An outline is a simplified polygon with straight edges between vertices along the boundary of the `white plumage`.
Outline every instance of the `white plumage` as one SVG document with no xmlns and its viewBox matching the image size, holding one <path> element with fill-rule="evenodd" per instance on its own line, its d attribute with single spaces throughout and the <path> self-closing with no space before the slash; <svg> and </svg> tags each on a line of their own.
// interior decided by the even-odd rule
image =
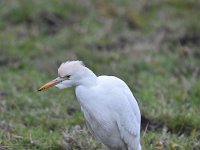
<svg viewBox="0 0 200 150">
<path fill-rule="evenodd" d="M 52 81 L 46 84 L 39 89 L 40 91 L 44 89 L 54 85 L 61 89 L 73 86 L 75 86 L 75 92 L 82 111 L 84 115 L 85 120 L 90 132 L 99 140 L 107 146 L 108 148 L 116 150 L 141 150 L 140 139 L 140 127 L 141 117 L 139 108 L 137 102 L 134 97 L 132 93 L 128 87 L 125 82 L 118 78 L 113 76 L 101 76 L 97 77 L 91 70 L 84 66 L 81 61 L 71 61 L 62 64 L 58 70 L 59 77 Z"/>
</svg>

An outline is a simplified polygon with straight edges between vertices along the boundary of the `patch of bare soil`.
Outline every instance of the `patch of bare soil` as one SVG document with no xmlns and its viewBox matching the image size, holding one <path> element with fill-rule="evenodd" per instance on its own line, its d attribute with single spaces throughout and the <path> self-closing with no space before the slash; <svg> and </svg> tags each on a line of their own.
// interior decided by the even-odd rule
<svg viewBox="0 0 200 150">
<path fill-rule="evenodd" d="M 42 12 L 38 15 L 38 19 L 34 19 L 29 23 L 34 24 L 36 25 L 38 22 L 41 27 L 44 33 L 48 35 L 57 33 L 58 32 L 62 29 L 67 25 L 71 25 L 75 22 L 73 20 L 68 18 L 64 18 L 64 17 L 56 13 L 48 12 Z"/>
<path fill-rule="evenodd" d="M 66 27 L 70 27 L 76 23 L 79 23 L 80 16 L 74 14 L 68 17 L 66 17 L 58 13 L 53 12 L 43 11 L 34 16 L 27 16 L 21 20 L 13 20 L 11 16 L 9 15 L 4 16 L 8 22 L 9 25 L 11 26 L 15 26 L 21 24 L 21 25 L 23 24 L 26 26 L 27 30 L 36 32 L 35 30 L 39 30 L 37 32 L 40 32 L 46 35 L 52 35 L 57 33 Z M 26 34 L 29 35 L 29 33 Z"/>
<path fill-rule="evenodd" d="M 67 113 L 70 117 L 71 116 L 77 112 L 77 111 L 78 110 L 73 107 L 68 107 L 67 109 Z"/>
<path fill-rule="evenodd" d="M 19 59 L 17 58 L 10 57 L 6 56 L 3 52 L 0 52 L 0 67 L 6 66 L 10 64 L 13 64 L 19 61 Z"/>
<path fill-rule="evenodd" d="M 199 45 L 200 43 L 200 34 L 187 35 L 187 34 L 183 36 L 180 38 L 180 41 L 181 45 L 185 45 L 192 44 Z"/>
<path fill-rule="evenodd" d="M 142 114 L 141 122 L 141 126 L 142 130 L 146 131 L 144 132 L 153 131 L 162 131 L 163 129 L 167 129 L 168 132 L 177 134 L 178 135 L 183 135 L 183 134 L 187 136 L 191 136 L 190 135 L 194 130 L 199 131 L 200 131 L 200 128 L 194 129 L 192 126 L 185 124 L 176 125 L 176 127 L 173 127 L 161 120 L 155 119 L 150 119 L 146 117 L 143 115 Z"/>
<path fill-rule="evenodd" d="M 144 130 L 149 131 L 153 130 L 154 131 L 160 131 L 166 126 L 164 122 L 156 120 L 150 119 L 146 117 L 143 115 L 142 114 L 141 121 L 141 128 Z"/>
<path fill-rule="evenodd" d="M 8 96 L 8 93 L 4 92 L 1 92 L 0 90 L 0 100 L 5 97 Z"/>
<path fill-rule="evenodd" d="M 7 146 L 3 146 L 5 145 L 0 144 L 0 150 L 8 150 L 9 147 Z"/>
</svg>

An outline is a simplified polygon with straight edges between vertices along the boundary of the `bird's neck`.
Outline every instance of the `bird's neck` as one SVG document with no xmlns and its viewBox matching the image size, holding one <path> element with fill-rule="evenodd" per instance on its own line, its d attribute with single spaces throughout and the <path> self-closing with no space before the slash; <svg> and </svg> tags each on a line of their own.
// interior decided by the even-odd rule
<svg viewBox="0 0 200 150">
<path fill-rule="evenodd" d="M 86 68 L 87 71 L 86 71 L 84 76 L 86 77 L 81 80 L 81 84 L 79 85 L 86 86 L 93 86 L 97 84 L 97 77 L 90 69 Z"/>
</svg>

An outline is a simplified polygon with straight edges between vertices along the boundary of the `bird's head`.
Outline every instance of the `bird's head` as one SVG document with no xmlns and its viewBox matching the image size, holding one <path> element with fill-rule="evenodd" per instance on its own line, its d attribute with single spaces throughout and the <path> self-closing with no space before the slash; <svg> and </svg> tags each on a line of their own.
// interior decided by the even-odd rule
<svg viewBox="0 0 200 150">
<path fill-rule="evenodd" d="M 81 61 L 68 61 L 66 62 L 61 64 L 59 68 L 58 69 L 58 77 L 55 79 L 45 84 L 38 89 L 38 91 L 41 91 L 50 87 L 55 86 L 60 89 L 69 88 L 67 87 L 77 86 L 85 82 L 84 80 L 88 78 L 89 77 L 94 76 L 93 72 L 84 66 L 83 62 Z"/>
</svg>

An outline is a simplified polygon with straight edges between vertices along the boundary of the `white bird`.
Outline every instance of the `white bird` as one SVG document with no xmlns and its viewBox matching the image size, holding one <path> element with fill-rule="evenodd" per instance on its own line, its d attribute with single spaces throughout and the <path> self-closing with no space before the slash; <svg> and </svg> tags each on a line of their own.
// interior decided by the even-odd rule
<svg viewBox="0 0 200 150">
<path fill-rule="evenodd" d="M 58 70 L 59 77 L 47 83 L 41 87 L 38 91 L 41 91 L 47 88 L 52 86 L 56 86 L 57 88 L 62 89 L 74 86 L 77 99 L 80 104 L 88 128 L 92 135 L 93 135 L 105 145 L 110 149 L 117 150 L 141 150 L 140 139 L 140 132 L 141 116 L 138 104 L 129 88 L 124 81 L 116 77 L 112 76 L 96 76 L 89 68 L 85 67 L 82 61 L 68 61 L 61 64 Z"/>
</svg>

